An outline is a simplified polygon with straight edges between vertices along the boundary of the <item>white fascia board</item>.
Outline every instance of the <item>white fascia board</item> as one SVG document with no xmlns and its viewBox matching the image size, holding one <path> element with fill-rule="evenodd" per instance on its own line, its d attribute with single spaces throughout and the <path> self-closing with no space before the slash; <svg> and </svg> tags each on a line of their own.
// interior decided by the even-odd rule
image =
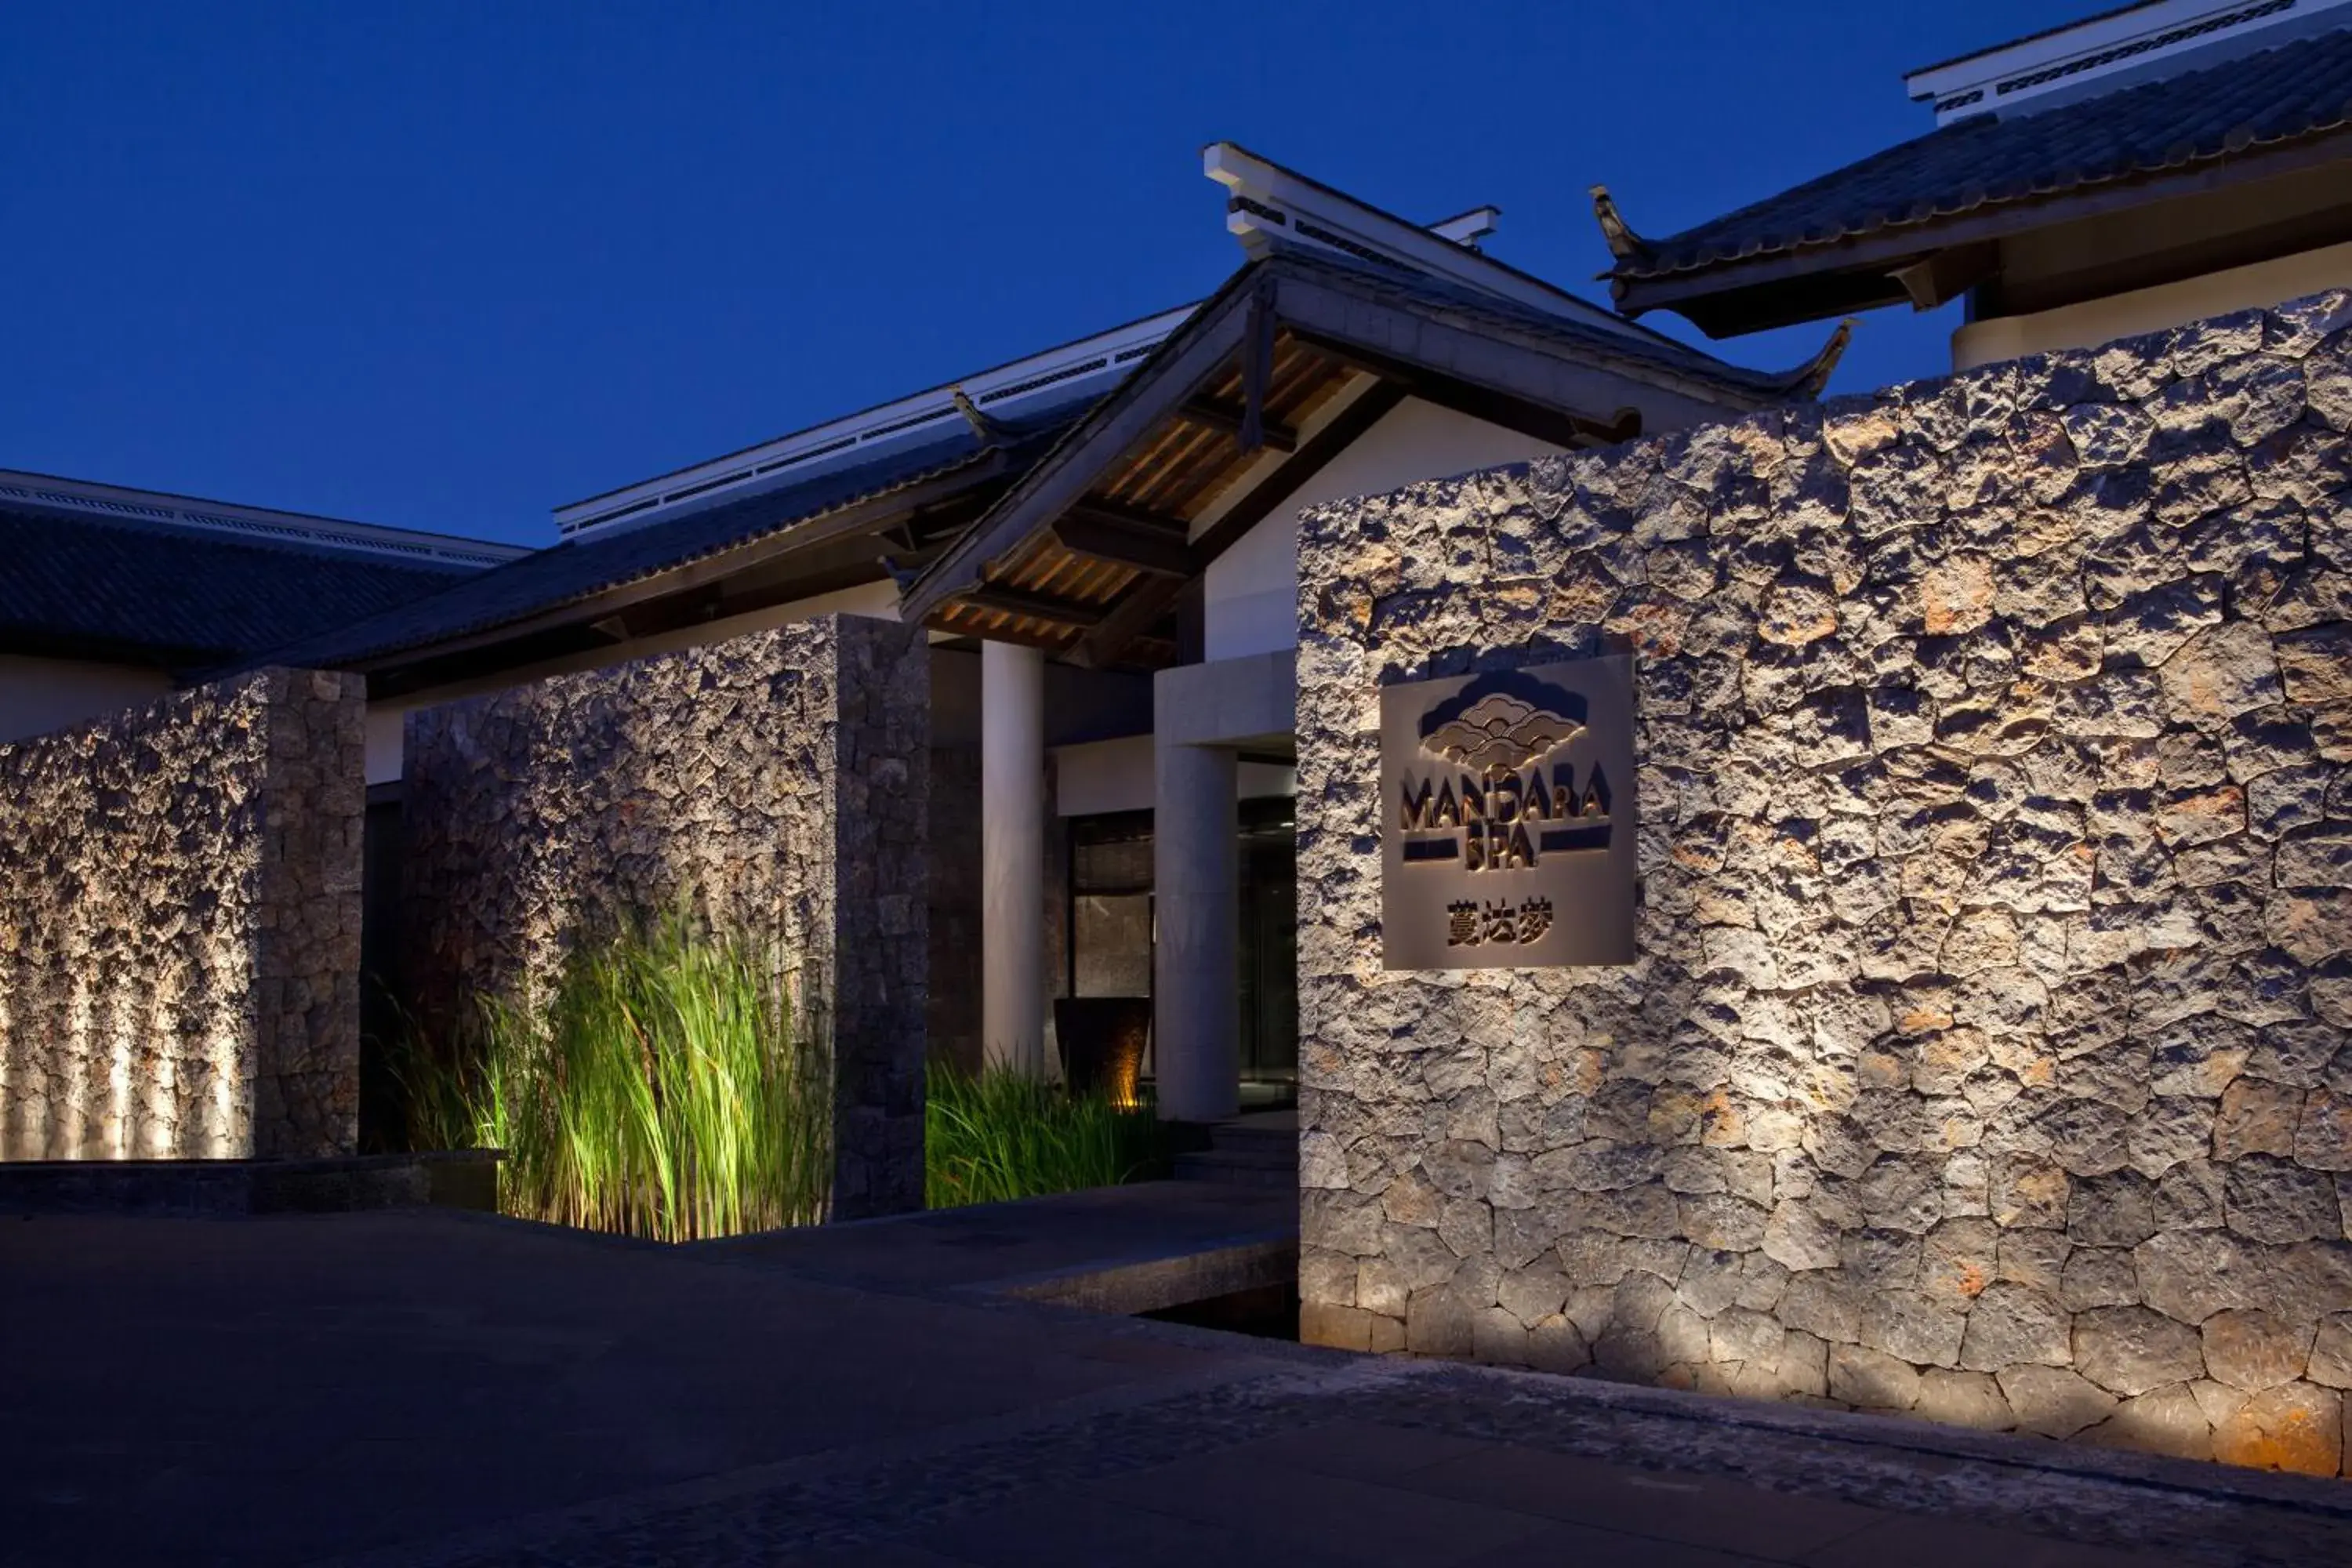
<svg viewBox="0 0 2352 1568">
<path fill-rule="evenodd" d="M 1454 244 L 1475 247 L 1478 240 L 1494 232 L 1498 226 L 1501 211 L 1499 207 L 1489 205 L 1477 207 L 1454 217 L 1427 226 L 1428 232 Z"/>
<path fill-rule="evenodd" d="M 2072 27 L 1993 47 L 1913 71 L 1904 79 L 1912 100 L 1933 101 L 1939 125 L 1971 115 L 2050 106 L 2053 101 L 2081 97 L 2086 85 L 2116 86 L 2116 77 L 2161 75 L 2165 67 L 2196 68 L 2230 53 L 2273 46 L 2294 36 L 2352 21 L 2352 16 L 2328 16 L 2352 0 L 2157 0 L 2126 11 L 2090 18 Z"/>
<path fill-rule="evenodd" d="M 1017 417 L 1087 393 L 1105 394 L 1198 308 L 1189 304 L 747 448 L 555 509 L 555 521 L 563 536 L 654 521 L 871 458 L 894 447 L 937 437 L 959 426 L 954 394 L 961 390 L 986 414 Z"/>
<path fill-rule="evenodd" d="M 1605 309 L 1489 258 L 1468 246 L 1381 211 L 1228 142 L 1216 142 L 1203 150 L 1203 174 L 1229 189 L 1227 227 L 1253 258 L 1285 243 L 1371 258 L 1623 336 L 1645 341 L 1655 335 Z M 1496 209 L 1477 209 L 1452 225 Z"/>
</svg>

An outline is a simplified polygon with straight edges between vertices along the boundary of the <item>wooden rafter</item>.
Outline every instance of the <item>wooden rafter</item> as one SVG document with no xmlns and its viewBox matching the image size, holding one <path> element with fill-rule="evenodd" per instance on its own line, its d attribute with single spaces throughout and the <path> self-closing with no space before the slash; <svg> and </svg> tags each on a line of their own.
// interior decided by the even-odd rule
<svg viewBox="0 0 2352 1568">
<path fill-rule="evenodd" d="M 1141 530 L 1171 534 L 1181 539 L 1189 536 L 1192 524 L 1186 518 L 1102 497 L 1087 496 L 1073 503 L 1063 515 L 1102 520 Z"/>
<path fill-rule="evenodd" d="M 1384 382 L 1367 390 L 1205 531 L 1192 545 L 1201 571 L 1298 489 L 1309 479 L 1359 439 L 1405 398 L 1405 389 Z M 1097 668 L 1116 663 L 1132 644 L 1174 607 L 1188 579 L 1155 576 L 1138 583 L 1108 610 L 1071 652 L 1074 662 Z"/>
<path fill-rule="evenodd" d="M 1236 295 L 1227 292 L 1162 343 L 1150 363 L 1154 373 L 1149 382 L 1129 381 L 1105 399 L 1062 444 L 1057 456 L 1089 447 L 1107 453 L 1123 452 L 1187 401 L 1204 394 L 1232 360 L 1241 342 L 1245 321 Z M 915 619 L 928 618 L 940 602 L 963 595 L 951 581 L 959 570 L 976 579 L 994 562 L 1018 549 L 1023 538 L 1084 499 L 1095 484 L 1097 471 L 1087 464 L 1050 458 L 1017 480 L 1003 501 L 908 591 L 901 610 Z M 1141 388 L 1166 389 L 1167 403 L 1139 395 Z"/>
<path fill-rule="evenodd" d="M 972 607 L 1051 623 L 1082 630 L 1095 626 L 1103 619 L 1104 608 L 994 584 L 983 584 L 963 591 L 957 597 Z"/>
<path fill-rule="evenodd" d="M 1180 410 L 1186 419 L 1240 437 L 1243 432 L 1247 414 L 1243 406 L 1224 399 L 1204 396 L 1189 400 Z M 1295 428 L 1268 419 L 1261 423 L 1260 446 L 1286 454 L 1295 452 L 1298 439 Z"/>
<path fill-rule="evenodd" d="M 1201 564 L 1181 531 L 1149 527 L 1077 507 L 1056 521 L 1052 531 L 1064 548 L 1098 561 L 1120 564 L 1142 573 L 1182 578 L 1198 573 Z"/>
</svg>

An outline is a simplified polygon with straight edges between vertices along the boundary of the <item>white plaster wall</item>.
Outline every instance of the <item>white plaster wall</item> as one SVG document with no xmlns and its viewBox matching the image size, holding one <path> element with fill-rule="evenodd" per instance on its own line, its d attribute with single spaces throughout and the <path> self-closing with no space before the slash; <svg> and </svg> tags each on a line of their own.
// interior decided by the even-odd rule
<svg viewBox="0 0 2352 1568">
<path fill-rule="evenodd" d="M 160 671 L 120 665 L 0 655 L 0 743 L 23 739 L 149 703 L 173 691 L 170 677 Z"/>
<path fill-rule="evenodd" d="M 1555 454 L 1560 447 L 1416 399 L 1408 399 L 1282 503 L 1210 566 L 1205 582 L 1205 658 L 1213 660 L 1293 647 L 1297 645 L 1297 513 L 1306 507 L 1355 496 L 1382 493 L 1411 483 Z"/>
<path fill-rule="evenodd" d="M 1153 808 L 1155 802 L 1152 736 L 1145 735 L 1054 748 L 1056 815 L 1069 816 Z M 1237 766 L 1237 800 L 1296 795 L 1296 769 L 1286 766 L 1244 761 Z"/>
<path fill-rule="evenodd" d="M 2146 289 L 2129 291 L 2032 314 L 1995 318 L 1964 324 L 1951 337 L 1954 371 L 2039 353 L 2097 346 L 2117 340 L 2247 309 L 2263 309 L 2352 283 L 2352 241 Z"/>
<path fill-rule="evenodd" d="M 399 782 L 403 768 L 403 730 L 405 714 L 412 710 L 530 683 L 549 676 L 611 667 L 651 655 L 671 653 L 834 613 L 895 621 L 898 618 L 896 586 L 885 580 L 647 637 L 632 639 L 566 658 L 499 673 L 495 676 L 372 702 L 368 710 L 366 762 L 368 784 Z"/>
</svg>

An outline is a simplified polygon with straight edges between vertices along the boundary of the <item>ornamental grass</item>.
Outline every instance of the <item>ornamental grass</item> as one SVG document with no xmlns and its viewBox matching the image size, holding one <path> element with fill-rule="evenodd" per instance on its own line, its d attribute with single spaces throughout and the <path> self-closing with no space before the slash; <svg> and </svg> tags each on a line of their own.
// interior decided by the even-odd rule
<svg viewBox="0 0 2352 1568">
<path fill-rule="evenodd" d="M 935 1062 L 929 1072 L 925 1122 L 926 1202 L 931 1209 L 997 1202 L 1108 1185 L 1165 1174 L 1171 1158 L 1163 1132 L 1151 1107 L 1121 1108 L 1106 1094 L 1071 1094 L 1060 1086 L 992 1066 L 974 1076 Z"/>
<path fill-rule="evenodd" d="M 501 1149 L 500 1211 L 522 1217 L 675 1243 L 815 1222 L 824 1218 L 830 1178 L 831 1103 L 814 1050 L 793 1033 L 793 1014 L 774 944 L 699 931 L 683 915 L 578 949 L 543 994 L 480 1000 L 478 1032 L 455 1069 L 411 1050 L 399 1075 L 407 1098 L 414 1143 Z"/>
</svg>

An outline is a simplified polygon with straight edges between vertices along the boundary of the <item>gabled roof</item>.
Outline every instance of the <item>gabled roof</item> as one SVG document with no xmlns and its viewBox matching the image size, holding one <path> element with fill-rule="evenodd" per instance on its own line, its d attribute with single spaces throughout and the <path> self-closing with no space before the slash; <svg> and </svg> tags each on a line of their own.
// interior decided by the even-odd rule
<svg viewBox="0 0 2352 1568">
<path fill-rule="evenodd" d="M 0 472 L 0 651 L 98 659 L 186 671 L 233 659 L 306 634 L 424 596 L 524 552 L 517 546 L 22 471 Z"/>
<path fill-rule="evenodd" d="M 1991 239 L 2094 210 L 2109 210 L 2242 178 L 2352 157 L 2352 30 L 2336 30 L 2218 60 L 2209 66 L 2021 113 L 1969 117 L 1723 216 L 1662 238 L 1643 238 L 1626 226 L 1604 187 L 1594 188 L 1597 213 L 1617 264 L 1605 275 L 1621 310 L 1675 308 L 1717 335 L 1904 299 L 1890 275 L 1912 260 L 1947 247 Z M 1776 284 L 1790 291 L 1785 306 L 1733 321 L 1708 310 L 1709 298 Z M 1877 281 L 1874 300 L 1823 289 L 1804 296 L 1791 279 L 1846 268 L 1867 271 Z"/>
<path fill-rule="evenodd" d="M 1239 271 L 1118 388 L 1085 416 L 903 594 L 902 614 L 954 632 L 1040 644 L 1086 664 L 1120 661 L 1209 560 L 1410 393 L 1567 445 L 1623 438 L 1647 416 L 1667 426 L 1817 395 L 1843 342 L 1843 331 L 1813 363 L 1781 375 L 1747 371 L 1667 339 L 1549 312 L 1442 279 L 1316 250 L 1274 247 Z M 1248 437 L 1254 404 L 1257 426 L 1286 459 L 1265 469 Z M 1203 405 L 1240 416 L 1203 419 Z M 1214 505 L 1214 523 L 1195 531 Z"/>
<path fill-rule="evenodd" d="M 1485 233 L 1494 215 L 1482 208 L 1433 234 L 1223 143 L 1211 155 L 1256 194 L 1246 222 L 1282 221 L 1286 237 L 1251 247 L 1258 257 L 1205 304 L 1144 319 L 950 384 L 560 510 L 563 542 L 412 605 L 268 652 L 269 662 L 365 668 L 383 691 L 426 687 L 771 605 L 944 559 L 949 576 L 990 553 L 1003 529 L 1031 527 L 993 502 L 1009 487 L 1034 501 L 1032 466 L 1044 460 L 1049 489 L 1101 455 L 1072 447 L 1073 430 L 1112 442 L 1137 418 L 1160 424 L 1169 437 L 1135 459 L 1134 515 L 1097 521 L 1097 548 L 1120 550 L 1081 568 L 1107 594 L 1131 578 L 1137 551 L 1160 573 L 1193 547 L 1165 537 L 1166 511 L 1204 500 L 1264 446 L 1289 451 L 1294 428 L 1370 374 L 1391 384 L 1437 384 L 1513 409 L 1564 443 L 1618 429 L 1629 405 L 1660 400 L 1685 418 L 1817 392 L 1835 352 L 1788 376 L 1747 372 L 1496 263 L 1451 236 Z M 1056 645 L 1057 634 L 1024 623 L 1018 589 L 997 589 L 1000 614 L 950 628 Z M 1233 360 L 1244 326 L 1265 326 L 1270 385 L 1253 384 Z M 1297 457 L 1311 465 L 1353 437 L 1335 426 Z M 930 602 L 937 563 L 912 581 L 910 614 Z M 792 483 L 769 472 L 819 461 L 834 466 Z M 1322 236 L 1314 249 L 1290 243 L 1291 228 Z M 1126 608 L 1130 619 L 1149 610 L 1148 595 Z"/>
<path fill-rule="evenodd" d="M 328 627 L 374 616 L 463 581 L 480 569 L 459 561 L 320 546 L 0 497 L 0 648 L 185 670 L 236 659 Z"/>
<path fill-rule="evenodd" d="M 758 547 L 787 548 L 826 531 L 827 521 L 882 522 L 877 516 L 984 480 L 1032 453 L 1076 412 L 1066 407 L 1005 431 L 1003 440 L 986 441 L 971 427 L 802 480 L 633 528 L 584 533 L 394 610 L 268 653 L 268 662 L 309 667 L 364 667 L 396 655 L 518 626 L 586 604 L 598 596 Z"/>
</svg>

